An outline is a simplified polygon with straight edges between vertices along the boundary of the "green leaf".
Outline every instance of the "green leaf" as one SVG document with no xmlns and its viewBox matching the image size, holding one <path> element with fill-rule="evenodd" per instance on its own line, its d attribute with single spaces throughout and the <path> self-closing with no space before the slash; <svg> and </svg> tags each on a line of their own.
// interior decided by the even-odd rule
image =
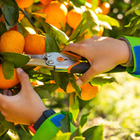
<svg viewBox="0 0 140 140">
<path fill-rule="evenodd" d="M 89 32 L 86 32 L 76 38 L 74 41 L 74 43 L 79 42 L 84 40 L 85 38 L 84 39 L 85 35 Z"/>
<path fill-rule="evenodd" d="M 82 130 L 80 125 L 72 134 L 70 138 L 70 140 L 72 140 L 76 137 L 78 136 L 82 137 Z"/>
<path fill-rule="evenodd" d="M 68 41 L 69 42 L 73 40 L 78 38 L 80 35 L 84 33 L 85 30 L 86 32 L 86 29 L 90 27 L 92 24 L 93 26 L 93 21 L 91 20 L 88 21 L 84 18 L 83 18 L 79 25 L 77 27 L 71 35 Z"/>
<path fill-rule="evenodd" d="M 85 5 L 86 0 L 70 0 L 76 7 L 80 7 Z"/>
<path fill-rule="evenodd" d="M 9 129 L 0 123 L 0 136 L 1 136 Z"/>
<path fill-rule="evenodd" d="M 92 6 L 92 9 L 93 11 L 98 7 L 99 3 L 98 2 L 100 1 L 96 0 L 92 0 L 92 4 L 91 2 Z"/>
<path fill-rule="evenodd" d="M 53 80 L 52 76 L 47 74 L 44 74 L 40 72 L 32 70 L 25 70 L 25 72 L 29 75 L 30 79 L 34 79 L 38 80 L 42 82 L 46 82 L 52 80 Z"/>
<path fill-rule="evenodd" d="M 0 122 L 1 124 L 9 129 L 15 130 L 15 128 L 14 123 L 6 121 L 3 115 L 0 113 Z"/>
<path fill-rule="evenodd" d="M 68 39 L 69 39 L 67 35 L 63 32 L 55 27 L 46 22 L 40 18 L 37 18 L 37 19 L 42 25 L 46 33 L 52 37 L 57 41 L 59 42 L 57 43 L 63 42 L 65 45 Z"/>
<path fill-rule="evenodd" d="M 2 64 L 2 69 L 5 79 L 13 79 L 14 71 L 14 64 L 8 61 L 3 61 Z"/>
<path fill-rule="evenodd" d="M 14 1 L 16 0 L 0 0 L 1 8 L 3 14 L 5 19 L 7 29 L 9 29 L 15 25 L 16 25 L 17 21 L 18 23 L 19 11 L 18 6 L 16 2 Z"/>
<path fill-rule="evenodd" d="M 57 89 L 59 87 L 55 84 L 44 84 L 46 85 L 42 85 L 34 88 L 34 89 L 38 94 L 41 98 L 42 99 L 47 98 L 51 99 L 51 93 Z"/>
<path fill-rule="evenodd" d="M 129 28 L 133 26 L 137 25 L 137 22 L 139 25 L 140 20 L 138 16 L 133 16 L 130 20 L 129 24 L 124 26 L 128 28 Z"/>
<path fill-rule="evenodd" d="M 20 54 L 18 53 L 4 52 L 0 52 L 0 57 L 2 58 L 2 62 L 5 61 L 7 61 L 13 63 L 15 68 L 21 67 L 25 65 L 30 59 L 27 55 Z"/>
<path fill-rule="evenodd" d="M 45 34 L 45 36 L 46 48 L 45 52 L 60 52 L 60 50 L 57 44 L 57 43 L 54 38 L 47 34 Z"/>
<path fill-rule="evenodd" d="M 71 75 L 69 79 L 70 79 L 70 82 L 72 86 L 75 90 L 78 95 L 80 96 L 81 94 L 81 90 L 80 85 L 79 87 L 76 83 L 76 80 L 72 74 Z"/>
<path fill-rule="evenodd" d="M 74 92 L 70 94 L 69 101 L 69 112 L 71 112 L 73 117 L 74 122 L 76 122 L 77 117 L 79 113 L 79 101 L 77 97 L 76 92 L 75 94 Z"/>
<path fill-rule="evenodd" d="M 130 36 L 131 35 L 136 32 L 136 30 L 140 28 L 140 24 L 136 25 L 131 28 Z"/>
<path fill-rule="evenodd" d="M 74 31 L 71 35 L 68 41 L 69 42 L 75 39 L 80 35 L 81 29 L 83 25 L 84 21 L 84 19 L 82 19 L 82 20 Z"/>
<path fill-rule="evenodd" d="M 106 22 L 111 26 L 121 27 L 120 26 L 119 21 L 109 16 L 101 14 L 97 14 L 98 19 L 101 21 L 105 21 Z"/>
<path fill-rule="evenodd" d="M 19 21 L 17 24 L 18 32 L 20 32 L 24 37 L 28 35 L 29 33 L 22 24 L 23 23 L 19 23 Z"/>
<path fill-rule="evenodd" d="M 91 10 L 89 9 L 85 11 L 82 16 L 83 16 L 83 19 L 84 17 L 86 22 L 91 22 L 92 20 L 92 25 L 91 23 L 88 29 L 89 33 L 92 35 L 97 35 L 97 34 L 99 31 L 99 21 L 97 15 Z"/>
<path fill-rule="evenodd" d="M 5 24 L 2 22 L 0 22 L 0 36 L 7 31 Z"/>
<path fill-rule="evenodd" d="M 83 25 L 79 34 L 80 36 L 83 32 L 84 33 L 85 30 L 86 32 L 86 29 L 92 25 L 93 25 L 93 21 L 86 21 Z"/>
<path fill-rule="evenodd" d="M 69 82 L 69 74 L 68 73 L 64 73 L 60 72 L 51 71 L 51 73 L 53 77 L 53 78 L 58 86 L 64 90 L 66 93 L 66 89 Z"/>
<path fill-rule="evenodd" d="M 77 136 L 72 139 L 74 140 L 85 140 L 85 138 L 81 136 Z"/>
<path fill-rule="evenodd" d="M 61 129 L 63 133 L 68 132 L 70 132 L 70 117 L 68 112 L 63 119 L 61 121 Z"/>
<path fill-rule="evenodd" d="M 125 13 L 125 17 L 126 16 L 132 13 L 133 12 L 134 12 L 138 15 L 140 15 L 140 4 L 139 4 L 135 6 Z"/>
<path fill-rule="evenodd" d="M 51 139 L 54 140 L 69 140 L 71 133 L 70 132 L 64 133 L 60 132 L 62 131 L 57 131 L 59 132 L 57 133 L 55 138 Z"/>
<path fill-rule="evenodd" d="M 133 7 L 139 4 L 140 2 L 140 0 L 133 0 L 132 3 L 132 7 Z"/>
<path fill-rule="evenodd" d="M 85 140 L 103 140 L 103 134 L 104 126 L 102 125 L 98 125 L 100 126 L 94 126 L 90 128 L 83 132 L 83 136 L 85 137 Z"/>
<path fill-rule="evenodd" d="M 29 129 L 27 125 L 24 125 L 20 124 L 21 127 L 25 132 L 30 134 L 30 133 Z"/>
<path fill-rule="evenodd" d="M 43 9 L 43 7 L 37 4 L 33 4 L 32 7 L 32 12 L 37 11 L 39 11 Z M 40 12 L 38 13 L 45 14 L 41 12 Z M 38 1 L 39 1 L 40 0 L 38 0 Z"/>
<path fill-rule="evenodd" d="M 82 116 L 80 120 L 80 125 L 82 128 L 87 121 L 87 117 L 88 117 L 90 113 L 89 113 L 82 115 Z"/>
<path fill-rule="evenodd" d="M 106 84 L 111 84 L 109 83 L 116 82 L 117 83 L 116 79 L 114 77 L 104 76 L 98 76 L 96 77 L 95 77 L 91 80 L 90 81 L 91 84 L 96 85 L 102 86 Z"/>
</svg>

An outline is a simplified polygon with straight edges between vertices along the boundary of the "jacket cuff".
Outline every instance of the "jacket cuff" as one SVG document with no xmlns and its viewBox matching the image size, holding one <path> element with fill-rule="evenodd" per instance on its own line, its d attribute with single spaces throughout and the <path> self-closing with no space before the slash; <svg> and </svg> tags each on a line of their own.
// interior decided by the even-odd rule
<svg viewBox="0 0 140 140">
<path fill-rule="evenodd" d="M 127 63 L 121 64 L 122 66 L 127 67 L 133 67 L 134 66 L 134 62 L 132 52 L 131 46 L 128 40 L 124 37 L 120 37 L 117 39 L 125 41 L 127 44 L 129 48 L 130 54 L 130 55 L 129 59 Z"/>
<path fill-rule="evenodd" d="M 50 140 L 55 137 L 56 134 L 59 130 L 61 125 L 60 122 L 65 116 L 64 115 L 59 113 L 55 113 L 55 114 L 51 116 L 43 122 L 41 126 L 39 127 L 34 136 L 32 139 L 33 140 L 46 140 L 46 138 L 49 140 L 50 138 Z M 55 124 L 54 122 L 55 119 Z"/>
<path fill-rule="evenodd" d="M 125 36 L 121 36 L 118 38 L 122 38 L 126 40 L 127 42 L 128 44 L 129 42 L 130 50 L 132 54 L 133 59 L 132 59 L 131 57 L 132 60 L 129 61 L 132 61 L 133 60 L 133 65 L 133 67 L 127 67 L 127 72 L 133 75 L 138 77 L 139 74 L 140 76 L 140 38 L 138 37 Z"/>
<path fill-rule="evenodd" d="M 57 133 L 61 128 L 61 122 L 60 124 L 61 120 L 66 116 L 64 114 L 60 113 L 56 113 L 54 114 L 45 120 L 42 124 L 37 130 L 35 134 L 32 139 L 33 140 L 47 140 L 45 139 L 49 140 L 53 139 L 56 135 Z M 75 126 L 70 122 L 70 126 L 71 132 L 72 133 L 76 130 Z"/>
</svg>

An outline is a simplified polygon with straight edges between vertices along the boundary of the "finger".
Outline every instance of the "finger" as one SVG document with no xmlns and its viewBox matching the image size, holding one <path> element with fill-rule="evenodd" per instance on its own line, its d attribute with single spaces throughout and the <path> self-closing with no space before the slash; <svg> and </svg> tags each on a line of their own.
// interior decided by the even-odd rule
<svg viewBox="0 0 140 140">
<path fill-rule="evenodd" d="M 80 86 L 81 86 L 85 84 L 91 80 L 94 76 L 98 74 L 98 72 L 92 67 L 90 67 L 82 76 L 77 79 L 76 84 Z"/>
<path fill-rule="evenodd" d="M 67 45 L 63 50 L 64 51 L 70 51 L 78 54 L 82 56 L 84 55 L 84 50 L 83 52 L 85 45 L 85 44 L 71 43 Z"/>
<path fill-rule="evenodd" d="M 4 96 L 1 92 L 0 95 L 0 106 L 1 106 Z"/>
<path fill-rule="evenodd" d="M 7 93 L 8 96 L 12 96 L 12 93 L 9 89 Z"/>
<path fill-rule="evenodd" d="M 8 95 L 8 89 L 4 89 L 3 91 L 3 95 Z"/>
<path fill-rule="evenodd" d="M 27 74 L 22 70 L 24 69 L 18 68 L 17 69 L 17 74 L 22 87 L 23 88 L 28 88 L 32 87 L 30 81 L 28 74 Z"/>
</svg>

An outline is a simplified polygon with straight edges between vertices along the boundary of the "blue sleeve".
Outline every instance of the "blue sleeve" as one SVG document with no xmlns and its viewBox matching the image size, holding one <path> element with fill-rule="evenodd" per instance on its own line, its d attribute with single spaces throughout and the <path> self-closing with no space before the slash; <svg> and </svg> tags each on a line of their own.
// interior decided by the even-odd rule
<svg viewBox="0 0 140 140">
<path fill-rule="evenodd" d="M 127 40 L 127 42 L 130 47 L 133 59 L 133 66 L 131 67 L 127 67 L 127 72 L 132 75 L 136 77 L 140 78 L 140 37 L 136 37 L 126 36 L 120 36 L 126 39 L 124 40 Z"/>
</svg>

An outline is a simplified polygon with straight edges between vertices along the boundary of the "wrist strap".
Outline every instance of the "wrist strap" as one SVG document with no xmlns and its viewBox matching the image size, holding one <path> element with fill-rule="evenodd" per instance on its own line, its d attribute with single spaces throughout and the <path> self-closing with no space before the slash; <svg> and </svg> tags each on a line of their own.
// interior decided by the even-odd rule
<svg viewBox="0 0 140 140">
<path fill-rule="evenodd" d="M 44 111 L 42 116 L 38 119 L 36 123 L 29 126 L 28 128 L 34 133 L 36 132 L 36 131 L 47 118 L 56 113 L 55 112 L 53 109 L 49 109 L 49 110 Z"/>
</svg>

